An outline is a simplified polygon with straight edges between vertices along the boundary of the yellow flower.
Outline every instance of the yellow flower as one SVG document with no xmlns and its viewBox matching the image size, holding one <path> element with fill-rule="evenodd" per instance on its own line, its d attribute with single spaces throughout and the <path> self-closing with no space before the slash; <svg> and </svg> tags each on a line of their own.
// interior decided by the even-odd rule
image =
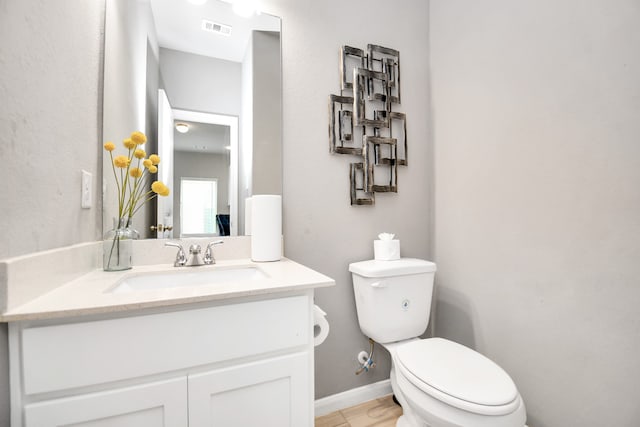
<svg viewBox="0 0 640 427">
<path fill-rule="evenodd" d="M 144 133 L 137 131 L 136 131 L 131 134 L 130 138 L 135 144 L 140 145 L 144 144 L 147 140 L 147 139 Z"/>
<path fill-rule="evenodd" d="M 156 193 L 161 196 L 167 196 L 171 193 L 169 189 L 165 184 L 160 181 L 154 181 L 151 187 L 152 191 Z"/>
<path fill-rule="evenodd" d="M 151 186 L 152 191 L 156 193 L 159 193 L 162 189 L 164 185 L 161 181 L 154 181 Z"/>
<path fill-rule="evenodd" d="M 120 218 L 128 217 L 132 218 L 144 204 L 157 196 L 170 196 L 170 188 L 159 180 L 152 183 L 150 192 L 146 178 L 147 174 L 155 174 L 159 171 L 157 166 L 160 162 L 160 158 L 156 153 L 146 158 L 146 152 L 141 145 L 147 142 L 147 137 L 141 132 L 136 131 L 121 142 L 129 151 L 124 155 L 115 155 L 116 145 L 111 141 L 103 143 L 103 147 L 112 159 L 112 169 L 118 192 L 118 214 Z"/>
<path fill-rule="evenodd" d="M 124 140 L 123 143 L 124 146 L 129 149 L 133 149 L 136 145 L 136 144 L 132 139 L 128 138 Z"/>
<path fill-rule="evenodd" d="M 114 157 L 113 163 L 114 165 L 115 166 L 119 168 L 126 168 L 129 164 L 130 160 L 127 156 L 121 155 Z"/>
</svg>

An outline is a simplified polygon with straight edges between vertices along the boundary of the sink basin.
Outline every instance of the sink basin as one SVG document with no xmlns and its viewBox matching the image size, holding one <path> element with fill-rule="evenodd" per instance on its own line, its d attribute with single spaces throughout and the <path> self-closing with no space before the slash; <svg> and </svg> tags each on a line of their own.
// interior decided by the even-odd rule
<svg viewBox="0 0 640 427">
<path fill-rule="evenodd" d="M 113 293 L 123 293 L 184 287 L 198 287 L 222 283 L 243 282 L 264 279 L 268 277 L 259 268 L 252 266 L 214 269 L 200 269 L 196 267 L 186 270 L 176 271 L 161 273 L 154 273 L 127 277 L 122 280 L 113 288 L 108 292 Z"/>
</svg>

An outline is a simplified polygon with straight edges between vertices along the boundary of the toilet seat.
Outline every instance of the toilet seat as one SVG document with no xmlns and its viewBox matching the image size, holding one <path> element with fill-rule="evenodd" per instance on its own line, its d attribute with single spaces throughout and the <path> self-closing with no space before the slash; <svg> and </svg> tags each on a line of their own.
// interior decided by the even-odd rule
<svg viewBox="0 0 640 427">
<path fill-rule="evenodd" d="M 398 371 L 410 382 L 422 391 L 443 402 L 463 410 L 484 415 L 504 415 L 515 411 L 521 402 L 516 386 L 505 371 L 488 358 L 462 345 L 440 338 L 429 339 L 415 340 L 398 346 L 396 350 Z"/>
</svg>

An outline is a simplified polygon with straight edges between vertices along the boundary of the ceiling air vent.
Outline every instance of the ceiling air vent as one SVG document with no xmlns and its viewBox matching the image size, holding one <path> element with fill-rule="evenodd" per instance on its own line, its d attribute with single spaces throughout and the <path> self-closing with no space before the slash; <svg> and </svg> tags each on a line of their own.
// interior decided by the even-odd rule
<svg viewBox="0 0 640 427">
<path fill-rule="evenodd" d="M 226 36 L 230 36 L 231 34 L 232 27 L 228 25 L 217 23 L 202 19 L 202 30 L 211 32 Z"/>
</svg>

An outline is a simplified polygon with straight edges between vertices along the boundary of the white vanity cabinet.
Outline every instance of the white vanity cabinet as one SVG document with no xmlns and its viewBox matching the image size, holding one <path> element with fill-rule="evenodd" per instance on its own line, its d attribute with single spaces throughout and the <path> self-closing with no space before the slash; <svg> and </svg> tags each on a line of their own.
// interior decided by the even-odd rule
<svg viewBox="0 0 640 427">
<path fill-rule="evenodd" d="M 313 290 L 291 294 L 270 294 L 262 299 L 238 299 L 117 314 L 32 321 L 18 321 L 10 324 L 11 418 L 13 427 L 78 426 L 156 426 L 160 427 L 237 426 L 312 427 L 313 421 Z"/>
</svg>

